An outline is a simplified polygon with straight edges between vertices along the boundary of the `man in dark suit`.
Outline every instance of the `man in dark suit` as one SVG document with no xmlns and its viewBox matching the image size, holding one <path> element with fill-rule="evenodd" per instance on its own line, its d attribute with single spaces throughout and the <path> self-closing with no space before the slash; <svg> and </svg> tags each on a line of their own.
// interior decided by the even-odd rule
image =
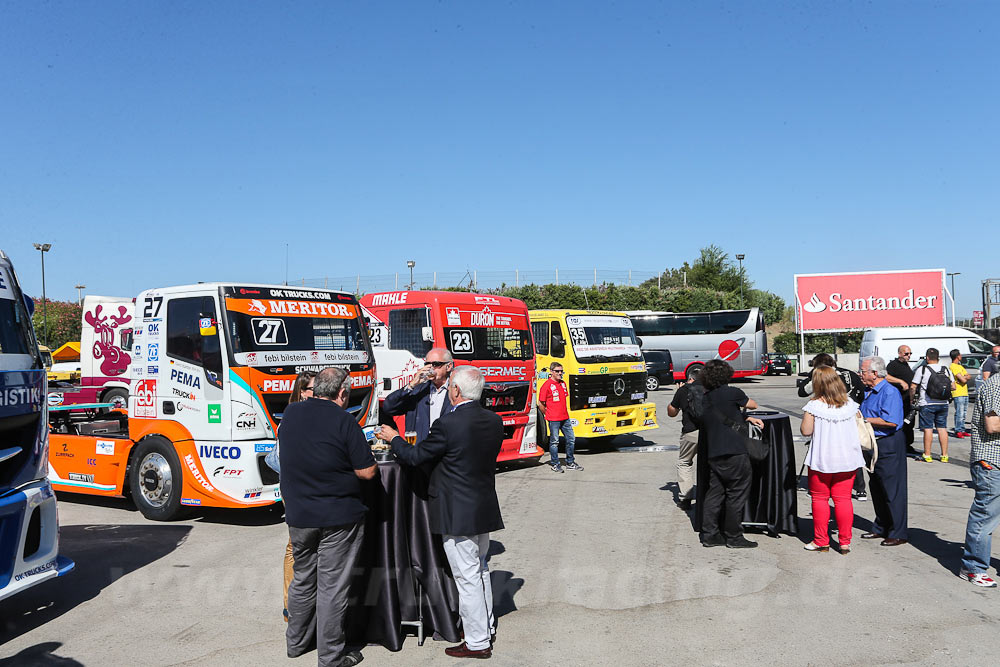
<svg viewBox="0 0 1000 667">
<path fill-rule="evenodd" d="M 503 437 L 502 419 L 478 404 L 485 383 L 482 373 L 473 366 L 462 366 L 453 371 L 448 391 L 454 409 L 434 422 L 426 438 L 411 446 L 391 427 L 383 426 L 379 437 L 389 441 L 393 452 L 402 463 L 414 466 L 433 462 L 428 493 L 431 531 L 442 536 L 445 551 L 458 588 L 465 642 L 445 650 L 452 657 L 490 658 L 495 627 L 490 576 L 486 561 L 489 545 L 489 532 L 504 528 L 495 488 L 495 468 Z"/>
<path fill-rule="evenodd" d="M 327 368 L 315 377 L 312 397 L 289 405 L 284 413 L 279 433 L 280 447 L 281 488 L 294 558 L 294 576 L 288 591 L 288 626 L 285 632 L 288 657 L 297 657 L 317 647 L 319 665 L 344 667 L 361 662 L 360 652 L 345 653 L 344 617 L 346 613 L 351 572 L 361 547 L 366 509 L 361 497 L 361 480 L 373 480 L 377 468 L 369 446 L 359 425 L 345 409 L 349 399 L 350 377 L 343 368 Z"/>
<path fill-rule="evenodd" d="M 380 411 L 389 416 L 405 415 L 405 431 L 416 433 L 416 442 L 420 442 L 426 438 L 433 423 L 442 415 L 451 411 L 452 407 L 448 388 L 449 378 L 454 365 L 451 353 L 443 348 L 433 348 L 426 354 L 424 366 L 416 373 L 408 386 L 400 388 L 386 397 Z"/>
</svg>

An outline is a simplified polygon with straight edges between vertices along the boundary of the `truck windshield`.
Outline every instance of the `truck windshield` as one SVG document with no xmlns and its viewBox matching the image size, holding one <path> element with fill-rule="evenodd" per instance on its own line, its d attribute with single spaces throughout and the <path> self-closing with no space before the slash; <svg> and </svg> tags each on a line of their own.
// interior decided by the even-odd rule
<svg viewBox="0 0 1000 667">
<path fill-rule="evenodd" d="M 236 362 L 252 366 L 292 363 L 365 363 L 369 360 L 364 333 L 357 318 L 275 316 L 271 315 L 259 317 L 229 309 L 229 340 Z"/>
<path fill-rule="evenodd" d="M 622 316 L 570 315 L 566 320 L 570 339 L 577 360 L 583 363 L 636 361 L 642 359 L 641 352 L 630 319 Z"/>
<path fill-rule="evenodd" d="M 0 354 L 6 355 L 11 354 L 36 356 L 32 349 L 31 320 L 23 303 L 14 297 L 16 292 L 9 287 L 4 290 L 5 283 L 0 280 Z M 0 267 L 0 278 L 6 278 L 6 275 Z"/>
<path fill-rule="evenodd" d="M 456 358 L 475 360 L 487 360 L 491 361 L 514 360 L 521 361 L 530 359 L 533 355 L 530 333 L 526 330 L 498 327 L 445 327 L 444 330 L 449 349 Z"/>
</svg>

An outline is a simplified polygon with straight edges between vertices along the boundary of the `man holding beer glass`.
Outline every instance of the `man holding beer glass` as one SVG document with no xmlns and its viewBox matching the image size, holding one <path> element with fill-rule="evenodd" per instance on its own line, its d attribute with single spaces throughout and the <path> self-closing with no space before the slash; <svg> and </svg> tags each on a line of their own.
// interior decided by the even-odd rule
<svg viewBox="0 0 1000 667">
<path fill-rule="evenodd" d="M 452 406 L 448 396 L 449 379 L 454 366 L 452 354 L 445 348 L 433 348 L 427 353 L 424 364 L 413 377 L 408 385 L 388 395 L 383 403 L 382 412 L 390 416 L 405 415 L 405 426 L 406 440 L 414 444 L 425 439 L 429 433 L 431 425 L 443 414 L 451 412 Z"/>
</svg>

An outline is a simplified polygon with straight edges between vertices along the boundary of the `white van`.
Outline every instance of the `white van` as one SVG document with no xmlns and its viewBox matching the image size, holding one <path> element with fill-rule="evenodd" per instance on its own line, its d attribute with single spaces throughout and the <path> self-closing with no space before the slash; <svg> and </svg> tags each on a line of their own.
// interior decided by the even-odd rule
<svg viewBox="0 0 1000 667">
<path fill-rule="evenodd" d="M 899 345 L 908 345 L 912 351 L 910 362 L 912 367 L 917 366 L 923 358 L 927 349 L 933 347 L 937 349 L 942 360 L 948 360 L 951 349 L 958 349 L 962 354 L 979 353 L 990 354 L 993 345 L 990 341 L 966 329 L 947 326 L 928 326 L 924 327 L 893 327 L 866 329 L 864 333 L 860 349 L 860 359 L 878 355 L 887 362 L 897 358 Z"/>
</svg>

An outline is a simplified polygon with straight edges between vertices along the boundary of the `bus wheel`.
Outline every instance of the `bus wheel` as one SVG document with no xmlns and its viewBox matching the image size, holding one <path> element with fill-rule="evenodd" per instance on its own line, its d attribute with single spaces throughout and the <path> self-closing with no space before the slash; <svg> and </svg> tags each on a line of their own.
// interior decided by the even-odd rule
<svg viewBox="0 0 1000 667">
<path fill-rule="evenodd" d="M 659 381 L 657 377 L 652 375 L 648 375 L 646 381 L 646 388 L 648 392 L 656 391 L 659 387 Z"/>
<path fill-rule="evenodd" d="M 694 371 L 700 371 L 704 368 L 703 364 L 697 363 L 699 364 L 692 364 L 687 368 L 685 372 L 685 376 L 686 380 L 690 380 L 691 376 Z"/>
<path fill-rule="evenodd" d="M 148 519 L 159 521 L 166 521 L 177 517 L 181 509 L 180 503 L 183 480 L 181 466 L 176 452 L 173 446 L 163 438 L 153 436 L 143 440 L 137 445 L 135 455 L 131 467 L 129 485 L 133 500 L 141 513 Z"/>
<path fill-rule="evenodd" d="M 104 393 L 100 402 L 113 404 L 113 409 L 128 409 L 128 391 L 122 388 L 114 388 Z"/>
</svg>

